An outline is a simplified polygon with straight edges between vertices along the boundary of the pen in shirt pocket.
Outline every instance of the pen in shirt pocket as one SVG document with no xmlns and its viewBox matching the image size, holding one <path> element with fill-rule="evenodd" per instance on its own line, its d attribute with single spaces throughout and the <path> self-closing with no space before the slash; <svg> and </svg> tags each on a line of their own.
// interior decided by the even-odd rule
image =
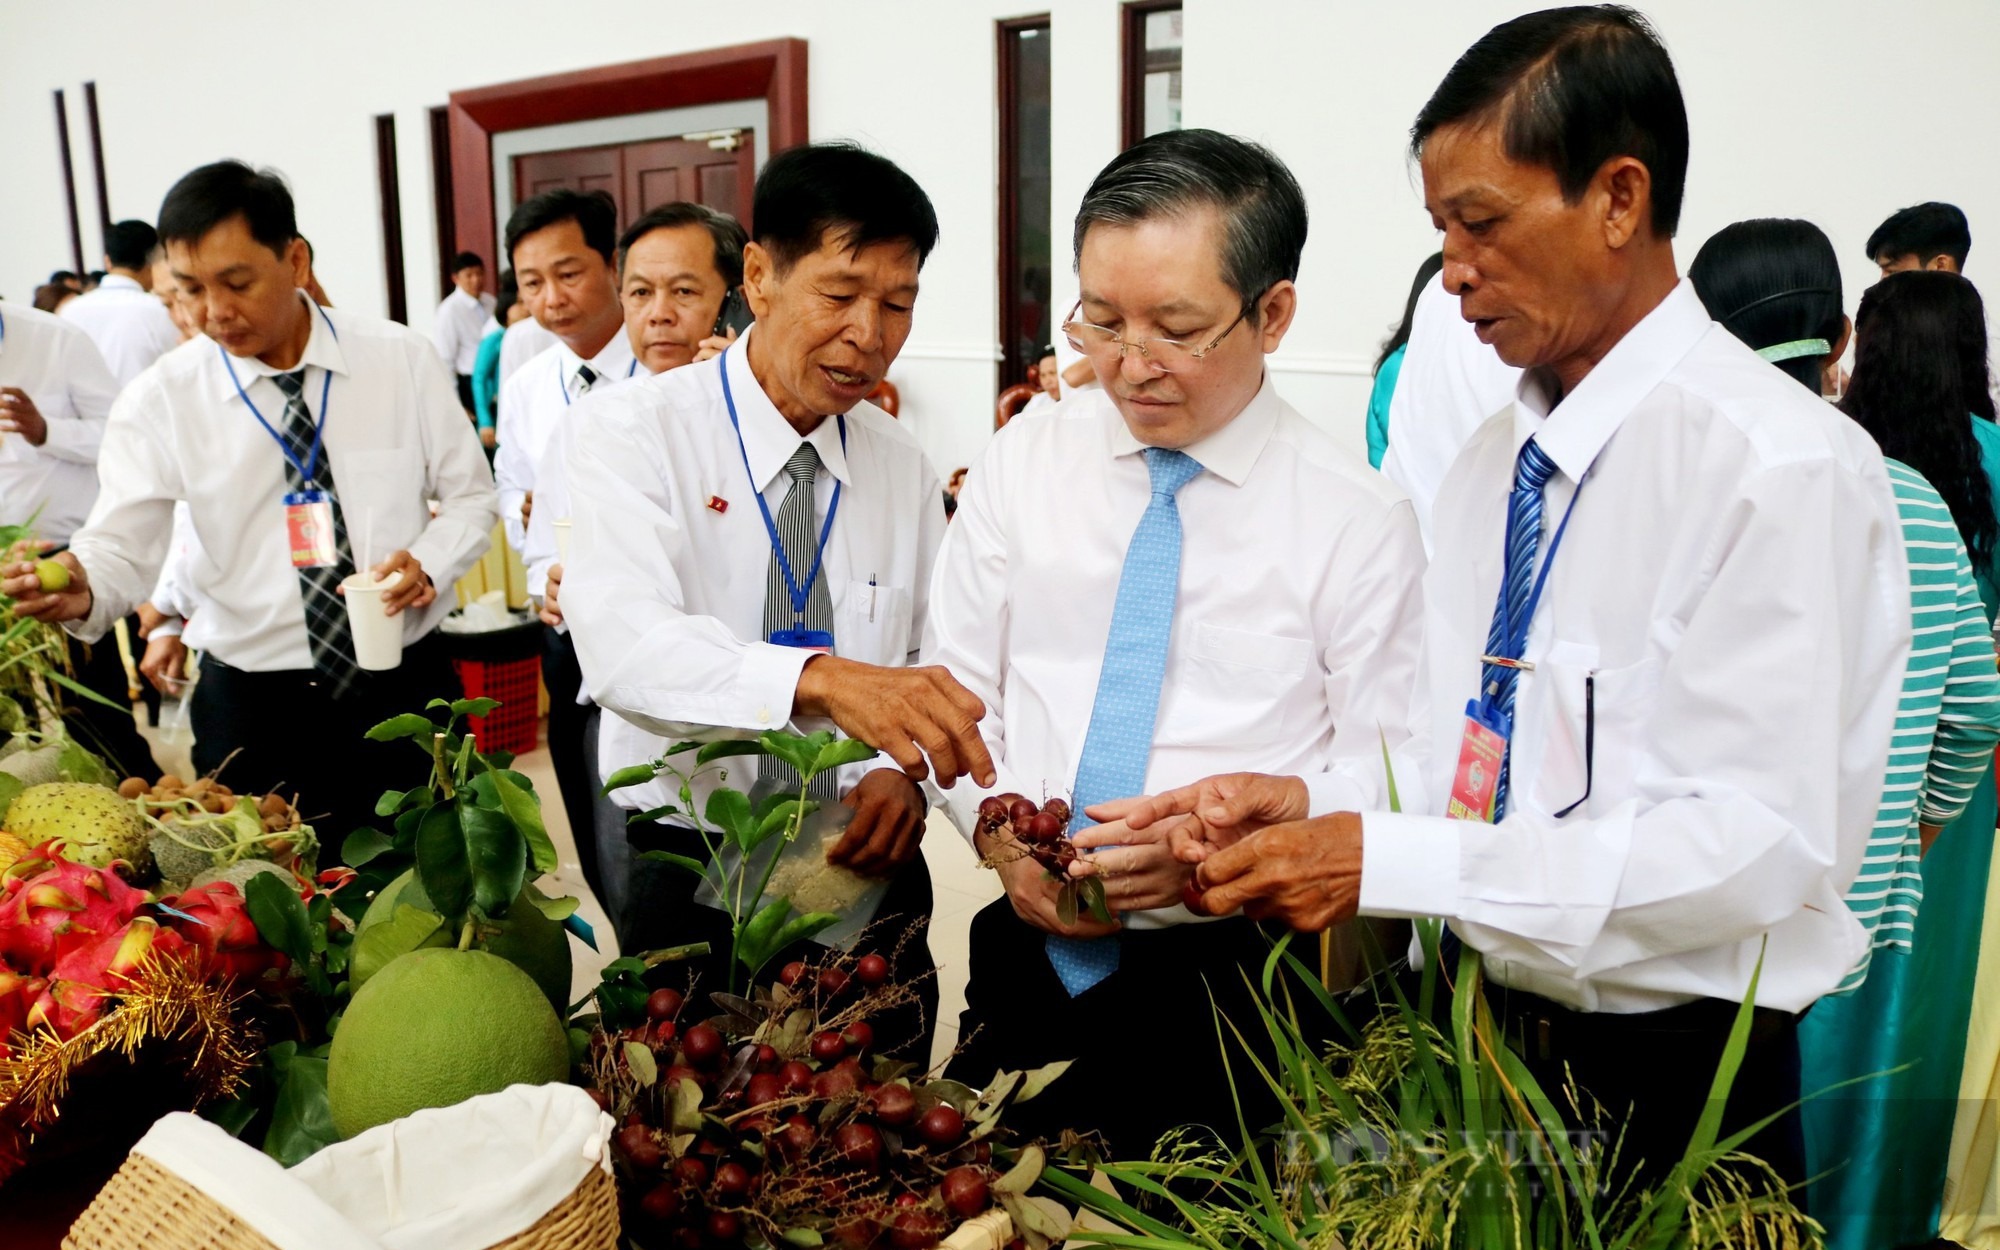
<svg viewBox="0 0 2000 1250">
<path fill-rule="evenodd" d="M 868 604 L 869 604 L 868 621 L 873 624 L 875 620 L 876 600 L 877 592 L 876 588 L 877 584 L 876 574 L 870 573 Z"/>
</svg>

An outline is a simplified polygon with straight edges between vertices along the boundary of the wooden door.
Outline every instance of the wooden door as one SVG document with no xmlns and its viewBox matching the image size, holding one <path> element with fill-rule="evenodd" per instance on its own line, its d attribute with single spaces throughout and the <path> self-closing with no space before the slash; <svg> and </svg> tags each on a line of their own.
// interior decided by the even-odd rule
<svg viewBox="0 0 2000 1250">
<path fill-rule="evenodd" d="M 751 132 L 743 130 L 733 148 L 715 149 L 707 141 L 676 138 L 520 155 L 514 158 L 514 203 L 560 186 L 585 191 L 604 190 L 617 203 L 620 232 L 653 207 L 678 200 L 690 200 L 729 213 L 748 226 L 754 181 L 754 144 Z"/>
</svg>

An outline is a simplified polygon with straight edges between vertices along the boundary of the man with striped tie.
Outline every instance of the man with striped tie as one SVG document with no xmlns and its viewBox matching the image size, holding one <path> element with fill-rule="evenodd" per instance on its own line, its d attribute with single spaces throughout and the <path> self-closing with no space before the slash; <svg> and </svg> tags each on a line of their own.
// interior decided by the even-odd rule
<svg viewBox="0 0 2000 1250">
<path fill-rule="evenodd" d="M 1254 1021 L 1244 985 L 1269 953 L 1265 935 L 1246 917 L 1194 917 L 1180 903 L 1187 872 L 1161 836 L 1108 823 L 1100 805 L 1234 768 L 1316 773 L 1329 802 L 1382 802 L 1381 745 L 1403 746 L 1417 648 L 1423 549 L 1412 509 L 1396 488 L 1281 399 L 1265 369 L 1293 320 L 1307 206 L 1290 170 L 1261 146 L 1207 130 L 1155 134 L 1110 162 L 1086 194 L 1074 230 L 1081 299 L 1062 328 L 1102 383 L 1003 429 L 969 472 L 935 577 L 925 652 L 997 711 L 983 726 L 1000 775 L 993 786 L 943 795 L 955 822 L 999 873 L 1008 894 L 973 920 L 962 1052 L 949 1072 L 977 1086 L 999 1071 L 1075 1059 L 1053 1096 L 1021 1108 L 1028 1130 L 1098 1129 L 1121 1158 L 1144 1157 L 1164 1128 L 1200 1122 L 1230 1134 L 1236 1124 L 1210 1005 Z M 1072 871 L 1097 871 L 1119 923 L 1063 922 L 1056 880 L 1005 841 L 976 830 L 982 797 L 1003 792 L 1071 799 L 1084 857 Z M 1276 1112 L 1244 1081 L 1252 1124 Z"/>
<path fill-rule="evenodd" d="M 73 575 L 67 591 L 44 595 L 30 569 L 11 565 L 3 588 L 23 614 L 64 622 L 78 637 L 93 641 L 152 592 L 174 532 L 174 504 L 184 500 L 201 555 L 185 567 L 191 593 L 203 605 L 186 626 L 186 645 L 204 654 L 192 712 L 195 766 L 244 793 L 282 787 L 321 832 L 323 864 L 335 862 L 344 836 L 372 819 L 374 795 L 422 777 L 420 756 L 362 738 L 371 724 L 460 690 L 436 629 L 451 605 L 438 597 L 486 550 L 497 509 L 491 474 L 442 363 L 425 339 L 402 325 L 317 306 L 301 292 L 310 265 L 289 192 L 279 175 L 226 160 L 191 171 L 168 192 L 157 225 L 176 285 L 206 333 L 171 351 L 127 386 L 113 405 L 99 458 L 100 498 L 63 559 Z M 402 622 L 402 663 L 388 672 L 359 669 L 340 583 L 364 567 L 395 583 L 382 598 Z"/>
<path fill-rule="evenodd" d="M 1497 27 L 1455 63 L 1412 129 L 1429 212 L 1443 233 L 1444 279 L 1482 339 L 1524 374 L 1514 404 L 1482 425 L 1445 477 L 1437 500 L 1417 702 L 1429 715 L 1400 783 L 1404 813 L 1327 802 L 1295 778 L 1220 778 L 1126 809 L 1132 824 L 1181 813 L 1176 851 L 1196 864 L 1208 906 L 1248 908 L 1310 930 L 1362 914 L 1445 917 L 1450 939 L 1483 953 L 1494 1006 L 1511 1043 L 1546 1086 L 1572 1079 L 1625 1134 L 1620 1159 L 1656 1182 L 1687 1146 L 1740 1004 L 1756 994 L 1747 1054 L 1722 1118 L 1723 1134 L 1776 1116 L 1746 1147 L 1791 1181 L 1802 1181 L 1797 1017 L 1853 967 L 1867 936 L 1843 895 L 1861 867 L 1876 814 L 1910 637 L 1908 578 L 1895 499 L 1879 452 L 1867 436 L 1712 322 L 1672 256 L 1689 152 L 1687 116 L 1671 60 L 1645 20 L 1627 8 L 1600 6 L 1535 12 Z"/>
</svg>

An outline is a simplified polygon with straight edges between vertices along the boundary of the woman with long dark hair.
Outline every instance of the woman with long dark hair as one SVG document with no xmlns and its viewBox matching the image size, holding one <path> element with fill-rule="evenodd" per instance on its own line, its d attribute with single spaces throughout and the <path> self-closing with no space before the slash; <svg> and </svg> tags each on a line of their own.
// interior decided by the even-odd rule
<svg viewBox="0 0 2000 1250">
<path fill-rule="evenodd" d="M 1443 262 L 1442 253 L 1434 253 L 1420 265 L 1413 281 L 1399 325 L 1382 345 L 1374 370 L 1374 380 L 1368 405 L 1366 426 L 1369 461 L 1373 467 L 1380 469 L 1388 447 L 1389 410 L 1402 362 L 1411 334 L 1416 306 L 1424 288 L 1440 274 Z"/>
<path fill-rule="evenodd" d="M 1894 413 L 1872 408 L 1882 444 L 1899 509 L 1909 566 L 1913 635 L 1882 799 L 1863 866 L 1845 898 L 1870 935 L 1870 946 L 1836 993 L 1817 1002 L 1800 1026 L 1801 1090 L 1809 1095 L 1918 1060 L 1910 1070 L 1807 1102 L 1802 1110 L 1811 1213 L 1826 1226 L 1833 1250 L 1863 1250 L 1929 1240 L 1936 1235 L 1949 1125 L 1938 1128 L 1938 1092 L 1956 1088 L 1957 1070 L 1936 1072 L 1941 1038 L 1964 1037 L 1940 1026 L 1969 1002 L 1971 986 L 1947 996 L 1933 993 L 1934 963 L 1958 958 L 1937 935 L 1918 943 L 1917 934 L 1959 911 L 1937 893 L 1967 893 L 1955 879 L 1961 860 L 1977 857 L 1975 830 L 1994 826 L 1991 762 L 2000 731 L 2000 677 L 1979 581 L 1948 502 L 1898 451 L 1950 480 L 1974 524 L 1983 519 L 1990 562 L 1993 514 L 1964 409 L 1947 406 L 1925 416 L 1906 408 Z M 1824 369 L 1842 356 L 1848 336 L 1837 257 L 1826 235 L 1807 221 L 1766 219 L 1734 223 L 1706 242 L 1688 274 L 1710 314 L 1762 357 L 1818 394 Z M 1875 356 L 1909 347 L 1902 329 L 1879 335 L 1892 322 L 1871 321 L 1865 349 Z M 1923 862 L 1926 837 L 1954 821 L 1950 861 Z M 1863 403 L 1880 395 L 1890 373 L 1878 364 L 1864 381 Z"/>
</svg>

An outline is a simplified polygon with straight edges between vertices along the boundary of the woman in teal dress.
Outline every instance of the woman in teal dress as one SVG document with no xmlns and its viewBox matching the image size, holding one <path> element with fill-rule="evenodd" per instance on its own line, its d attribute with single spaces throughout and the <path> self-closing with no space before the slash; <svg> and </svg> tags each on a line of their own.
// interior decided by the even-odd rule
<svg viewBox="0 0 2000 1250">
<path fill-rule="evenodd" d="M 1413 283 L 1400 324 L 1383 346 L 1377 360 L 1367 414 L 1366 430 L 1369 459 L 1372 467 L 1380 469 L 1388 446 L 1389 409 L 1411 332 L 1415 307 L 1425 286 L 1440 274 L 1442 267 L 1442 253 L 1435 253 L 1421 264 Z"/>
<path fill-rule="evenodd" d="M 1990 763 L 1968 807 L 1938 835 L 1921 862 L 1922 901 L 1907 955 L 1876 959 L 1861 990 L 1850 997 L 1821 1000 L 1801 1030 L 1823 1039 L 1822 1066 L 1802 1087 L 1810 1092 L 1837 1080 L 1879 1073 L 1906 1064 L 1908 1069 L 1839 1091 L 1806 1107 L 1808 1138 L 1816 1125 L 1856 1148 L 1848 1158 L 1814 1158 L 1815 1170 L 1838 1168 L 1813 1186 L 1810 1207 L 1829 1229 L 1832 1250 L 1872 1250 L 1927 1242 L 1937 1236 L 1978 961 L 1981 929 L 2000 807 Z M 1981 301 L 1972 285 L 1953 273 L 1920 271 L 1890 275 L 1864 295 L 1856 315 L 1857 351 L 1852 383 L 1841 405 L 1892 456 L 1919 470 L 1946 500 L 1971 558 L 1988 628 L 2000 599 L 2000 492 L 2000 433 L 1988 387 L 1986 326 Z"/>
</svg>

